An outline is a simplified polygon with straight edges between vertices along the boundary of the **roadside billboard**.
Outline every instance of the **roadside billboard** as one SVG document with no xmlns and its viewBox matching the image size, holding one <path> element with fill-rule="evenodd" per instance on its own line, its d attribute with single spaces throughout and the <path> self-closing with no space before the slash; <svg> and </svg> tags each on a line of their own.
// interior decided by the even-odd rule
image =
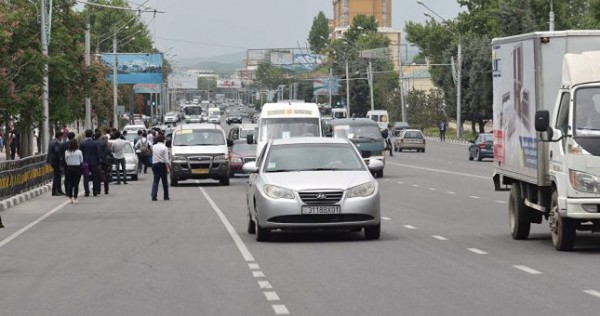
<svg viewBox="0 0 600 316">
<path fill-rule="evenodd" d="M 235 89 L 239 89 L 242 87 L 240 79 L 218 79 L 217 82 L 217 88 L 224 88 Z"/>
<path fill-rule="evenodd" d="M 161 84 L 163 80 L 162 75 L 162 58 L 161 54 L 146 54 L 144 53 L 122 54 L 117 53 L 117 84 L 136 84 L 140 83 L 149 84 Z M 113 69 L 114 61 L 114 54 L 105 53 L 100 55 L 102 60 L 110 69 Z M 108 75 L 108 80 L 112 81 L 113 73 L 111 70 Z"/>
<path fill-rule="evenodd" d="M 134 92 L 137 93 L 161 93 L 161 88 L 159 84 L 135 84 L 134 87 Z"/>
<path fill-rule="evenodd" d="M 169 75 L 168 80 L 168 84 L 170 89 L 198 89 L 198 77 L 197 73 L 190 71 L 175 71 Z"/>
<path fill-rule="evenodd" d="M 270 63 L 273 65 L 290 65 L 294 63 L 293 50 L 291 49 L 273 49 L 270 53 Z"/>
<path fill-rule="evenodd" d="M 324 78 L 313 81 L 313 95 L 329 95 L 331 90 L 332 95 L 339 95 L 339 80 L 335 76 L 330 78 Z"/>
</svg>

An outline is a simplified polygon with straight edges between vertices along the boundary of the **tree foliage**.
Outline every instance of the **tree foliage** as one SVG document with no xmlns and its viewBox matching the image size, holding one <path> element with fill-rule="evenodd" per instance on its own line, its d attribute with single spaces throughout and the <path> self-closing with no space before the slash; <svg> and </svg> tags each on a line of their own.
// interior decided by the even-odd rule
<svg viewBox="0 0 600 316">
<path fill-rule="evenodd" d="M 313 19 L 313 23 L 310 30 L 308 38 L 309 45 L 312 52 L 319 53 L 329 44 L 329 25 L 328 20 L 323 11 L 320 11 L 317 16 Z"/>
</svg>

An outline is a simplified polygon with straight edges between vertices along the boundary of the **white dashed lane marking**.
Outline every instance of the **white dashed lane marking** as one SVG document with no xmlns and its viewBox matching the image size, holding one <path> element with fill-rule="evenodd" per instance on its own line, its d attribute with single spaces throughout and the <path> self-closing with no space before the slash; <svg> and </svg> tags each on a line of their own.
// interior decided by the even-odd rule
<svg viewBox="0 0 600 316">
<path fill-rule="evenodd" d="M 483 254 L 488 254 L 488 253 L 482 250 L 475 248 L 468 248 L 467 250 L 472 252 L 476 254 L 485 255 Z"/>
<path fill-rule="evenodd" d="M 528 273 L 531 274 L 538 275 L 543 273 L 539 271 L 528 267 L 527 266 L 519 265 L 514 265 L 514 267 L 520 270 Z"/>
<path fill-rule="evenodd" d="M 430 191 L 435 191 L 438 189 L 434 188 L 429 188 Z"/>
<path fill-rule="evenodd" d="M 494 201 L 497 203 L 502 204 L 506 204 L 506 201 Z"/>
<path fill-rule="evenodd" d="M 413 229 L 413 230 L 417 228 L 411 225 L 404 225 L 405 228 L 409 229 Z"/>
<path fill-rule="evenodd" d="M 450 191 L 447 192 L 447 193 L 452 195 L 456 194 L 456 192 Z"/>
<path fill-rule="evenodd" d="M 272 289 L 272 285 L 268 282 L 270 281 L 258 281 L 258 284 L 261 289 Z"/>
<path fill-rule="evenodd" d="M 584 290 L 583 292 L 590 295 L 594 296 L 598 298 L 600 298 L 600 292 L 593 290 L 589 289 L 591 290 Z"/>
<path fill-rule="evenodd" d="M 419 187 L 419 185 L 415 184 L 411 185 L 414 187 Z"/>
<path fill-rule="evenodd" d="M 396 182 L 399 184 L 404 184 L 404 182 Z"/>
<path fill-rule="evenodd" d="M 391 219 L 392 218 L 386 217 L 381 217 L 382 220 L 390 221 Z"/>
<path fill-rule="evenodd" d="M 258 264 L 256 263 L 249 263 L 248 265 L 251 270 L 256 270 L 260 269 Z"/>
<path fill-rule="evenodd" d="M 448 240 L 448 239 L 442 236 L 437 235 L 433 235 L 432 237 L 438 240 L 443 241 Z"/>
<path fill-rule="evenodd" d="M 271 291 L 269 292 L 264 292 L 264 294 L 267 300 L 270 301 L 279 301 L 280 299 L 276 292 Z"/>
<path fill-rule="evenodd" d="M 260 277 L 265 277 L 264 273 L 261 271 L 252 271 L 253 277 L 257 278 Z"/>
<path fill-rule="evenodd" d="M 481 198 L 480 197 L 476 196 L 470 196 L 470 198 L 477 199 Z"/>
<path fill-rule="evenodd" d="M 288 315 L 290 314 L 288 310 L 285 305 L 272 305 L 272 307 L 276 315 Z"/>
</svg>

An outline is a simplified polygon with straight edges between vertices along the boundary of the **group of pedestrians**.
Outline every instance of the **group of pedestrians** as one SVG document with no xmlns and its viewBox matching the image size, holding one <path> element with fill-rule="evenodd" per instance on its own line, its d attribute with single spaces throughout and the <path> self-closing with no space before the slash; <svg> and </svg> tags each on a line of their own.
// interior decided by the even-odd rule
<svg viewBox="0 0 600 316">
<path fill-rule="evenodd" d="M 78 203 L 79 185 L 83 175 L 84 196 L 98 196 L 102 191 L 102 181 L 103 183 L 104 194 L 109 194 L 109 183 L 114 165 L 116 176 L 116 181 L 115 185 L 128 184 L 126 170 L 125 149 L 129 142 L 117 129 L 103 131 L 98 130 L 94 132 L 89 129 L 84 132 L 85 138 L 79 143 L 72 131 L 66 134 L 62 131 L 56 132 L 48 147 L 47 162 L 53 169 L 52 196 L 68 196 L 70 203 Z M 154 174 L 151 195 L 153 201 L 157 200 L 158 183 L 162 180 L 163 188 L 163 198 L 169 201 L 169 195 L 167 175 L 170 171 L 169 164 L 168 150 L 164 144 L 164 134 L 160 133 L 155 137 L 155 131 L 148 132 L 141 131 L 133 144 L 140 159 L 138 170 L 146 172 L 150 165 Z M 64 191 L 62 188 L 61 181 L 64 169 Z M 115 140 L 109 143 L 109 139 Z"/>
<path fill-rule="evenodd" d="M 13 129 L 4 134 L 0 132 L 0 152 L 4 152 L 5 147 L 7 147 L 7 159 L 15 160 L 17 154 L 19 149 L 19 139 L 17 131 Z"/>
</svg>

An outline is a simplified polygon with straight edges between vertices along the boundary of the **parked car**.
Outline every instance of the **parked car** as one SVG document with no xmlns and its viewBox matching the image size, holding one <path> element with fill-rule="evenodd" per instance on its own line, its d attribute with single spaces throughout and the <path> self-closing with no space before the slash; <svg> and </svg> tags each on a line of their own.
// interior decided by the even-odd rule
<svg viewBox="0 0 600 316">
<path fill-rule="evenodd" d="M 132 181 L 133 180 L 138 180 L 138 157 L 131 143 L 132 142 L 128 142 L 124 148 L 125 159 L 126 163 L 126 177 L 130 177 Z M 113 164 L 111 173 L 112 179 L 117 179 L 116 170 L 116 166 Z M 117 140 L 109 139 L 109 143 L 113 143 Z"/>
<path fill-rule="evenodd" d="M 232 146 L 229 154 L 230 162 L 230 177 L 234 177 L 236 173 L 239 174 L 244 173 L 242 169 L 244 163 L 256 160 L 256 150 L 257 144 L 247 144 L 246 139 L 234 141 L 233 148 Z"/>
<path fill-rule="evenodd" d="M 257 242 L 269 240 L 272 230 L 281 229 L 335 229 L 364 230 L 365 239 L 378 239 L 380 235 L 380 196 L 377 182 L 372 175 L 369 168 L 381 168 L 382 162 L 378 160 L 372 160 L 368 167 L 363 160 L 355 146 L 347 139 L 316 137 L 297 137 L 291 138 L 269 140 L 256 161 L 244 164 L 243 171 L 251 173 L 247 187 L 248 233 L 255 234 Z"/>
<path fill-rule="evenodd" d="M 163 122 L 164 124 L 175 123 L 178 121 L 178 116 L 176 112 L 168 112 L 164 115 Z"/>
<path fill-rule="evenodd" d="M 473 160 L 476 157 L 478 161 L 482 161 L 485 158 L 494 158 L 493 143 L 493 133 L 480 133 L 477 138 L 470 142 L 469 151 L 469 160 Z"/>
<path fill-rule="evenodd" d="M 394 150 L 400 152 L 404 150 L 409 149 L 415 150 L 418 152 L 425 152 L 426 145 L 426 141 L 424 135 L 420 130 L 414 129 L 405 129 L 400 132 L 399 136 L 394 139 Z"/>
<path fill-rule="evenodd" d="M 220 119 L 221 121 L 220 115 L 213 114 L 208 116 L 207 121 L 209 123 L 216 124 L 220 124 Z"/>
</svg>

